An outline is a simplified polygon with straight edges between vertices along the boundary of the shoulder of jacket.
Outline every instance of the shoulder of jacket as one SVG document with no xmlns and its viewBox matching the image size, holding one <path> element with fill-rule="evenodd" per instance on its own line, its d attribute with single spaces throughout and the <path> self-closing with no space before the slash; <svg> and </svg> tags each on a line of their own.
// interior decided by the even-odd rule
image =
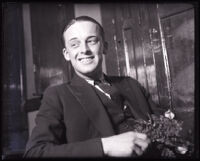
<svg viewBox="0 0 200 161">
<path fill-rule="evenodd" d="M 107 76 L 108 78 L 109 79 L 113 81 L 121 81 L 119 82 L 124 81 L 130 81 L 137 82 L 137 80 L 129 76 Z"/>
<path fill-rule="evenodd" d="M 68 81 L 67 83 L 57 84 L 59 85 L 54 85 L 50 86 L 45 89 L 44 93 L 48 93 L 51 92 L 49 93 L 54 92 L 61 91 L 67 88 L 65 87 L 68 85 Z"/>
</svg>

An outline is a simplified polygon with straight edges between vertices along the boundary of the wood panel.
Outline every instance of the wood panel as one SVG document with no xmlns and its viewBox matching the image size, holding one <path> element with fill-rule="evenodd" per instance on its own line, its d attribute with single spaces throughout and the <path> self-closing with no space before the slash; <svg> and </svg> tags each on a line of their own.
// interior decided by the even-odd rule
<svg viewBox="0 0 200 161">
<path fill-rule="evenodd" d="M 112 48 L 108 51 L 112 53 L 112 57 L 108 55 L 106 58 L 107 68 L 108 71 L 114 71 L 119 73 L 116 75 L 121 75 L 130 76 L 136 79 L 151 93 L 153 100 L 162 106 L 166 108 L 169 103 L 169 98 L 167 88 L 165 70 L 163 59 L 161 42 L 158 21 L 156 6 L 155 4 L 150 5 L 139 3 L 128 3 L 118 4 L 117 3 L 108 5 L 102 4 L 102 22 L 105 29 L 105 34 L 115 38 L 111 39 L 108 39 L 108 43 L 112 45 Z M 108 24 L 112 24 L 112 26 L 108 26 Z M 116 67 L 120 69 L 116 70 Z M 157 31 L 156 33 L 152 31 Z M 108 16 L 113 15 L 110 17 Z"/>
<path fill-rule="evenodd" d="M 124 52 L 123 35 L 123 31 L 122 33 L 123 27 L 123 22 L 125 17 L 124 16 L 123 10 L 126 5 L 127 4 L 123 4 L 117 3 L 115 5 L 115 11 L 114 9 L 115 15 L 115 23 L 116 33 L 114 41 L 115 43 L 115 48 L 117 49 L 116 53 L 118 58 L 119 68 L 119 75 L 125 76 L 129 75 L 127 73 L 126 62 L 126 58 Z"/>
<path fill-rule="evenodd" d="M 36 95 L 41 95 L 46 88 L 51 85 L 59 84 L 70 79 L 72 74 L 71 65 L 65 61 L 62 52 L 62 48 L 63 48 L 61 39 L 64 26 L 69 20 L 74 17 L 74 12 L 73 5 L 69 3 L 63 4 L 65 3 L 30 3 L 31 17 L 32 38 L 33 52 L 33 59 L 35 67 Z"/>
<path fill-rule="evenodd" d="M 104 28 L 105 35 L 105 39 L 108 43 L 108 48 L 107 53 L 105 57 L 106 61 L 106 70 L 108 75 L 120 75 L 119 58 L 118 60 L 117 50 L 118 50 L 115 44 L 116 44 L 116 39 L 115 16 L 115 12 L 112 12 L 115 10 L 115 6 L 111 3 L 104 3 L 99 7 L 101 7 L 102 19 L 102 24 Z"/>
</svg>

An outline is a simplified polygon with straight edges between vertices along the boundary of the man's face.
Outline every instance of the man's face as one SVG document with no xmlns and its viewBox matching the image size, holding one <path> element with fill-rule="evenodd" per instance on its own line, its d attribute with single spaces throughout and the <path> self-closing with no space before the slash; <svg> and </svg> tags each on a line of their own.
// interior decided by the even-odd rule
<svg viewBox="0 0 200 161">
<path fill-rule="evenodd" d="M 94 23 L 89 21 L 80 21 L 82 22 L 77 22 L 71 26 L 65 31 L 64 36 L 65 43 L 65 47 L 63 51 L 64 56 L 67 61 L 71 61 L 73 67 L 74 67 L 75 71 L 79 76 L 83 76 L 92 77 L 92 76 L 102 72 L 102 56 L 104 48 L 104 43 L 101 36 L 99 31 L 99 27 Z"/>
</svg>

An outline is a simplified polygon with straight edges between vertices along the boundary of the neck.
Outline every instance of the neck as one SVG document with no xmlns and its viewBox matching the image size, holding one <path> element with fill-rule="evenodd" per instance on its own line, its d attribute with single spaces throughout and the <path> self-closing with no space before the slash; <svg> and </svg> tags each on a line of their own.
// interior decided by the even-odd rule
<svg viewBox="0 0 200 161">
<path fill-rule="evenodd" d="M 97 80 L 101 78 L 103 74 L 103 72 L 102 71 L 97 73 L 90 74 L 84 75 L 75 71 L 77 75 L 86 80 Z"/>
</svg>

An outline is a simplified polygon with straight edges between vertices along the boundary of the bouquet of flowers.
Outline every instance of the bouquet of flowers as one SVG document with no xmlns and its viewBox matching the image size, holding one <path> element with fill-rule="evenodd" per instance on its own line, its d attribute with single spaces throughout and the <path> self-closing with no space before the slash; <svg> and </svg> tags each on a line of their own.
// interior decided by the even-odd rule
<svg viewBox="0 0 200 161">
<path fill-rule="evenodd" d="M 166 115 L 155 116 L 157 115 L 149 115 L 149 121 L 139 120 L 135 120 L 134 127 L 133 127 L 135 131 L 143 133 L 146 133 L 149 138 L 150 138 L 152 142 L 160 152 L 161 157 L 173 158 L 183 156 L 192 156 L 194 151 L 194 144 L 190 141 L 189 140 L 182 137 L 180 133 L 182 130 L 182 126 L 183 122 L 175 119 L 174 118 L 175 115 L 169 110 L 164 114 Z"/>
</svg>

